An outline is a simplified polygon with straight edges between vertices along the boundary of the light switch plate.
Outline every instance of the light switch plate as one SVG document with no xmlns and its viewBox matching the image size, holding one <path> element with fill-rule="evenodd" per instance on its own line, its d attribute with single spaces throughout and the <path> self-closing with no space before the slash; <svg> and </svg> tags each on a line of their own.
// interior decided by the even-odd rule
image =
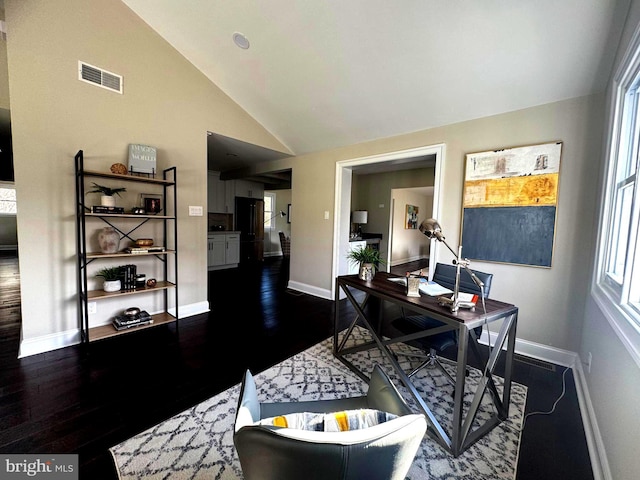
<svg viewBox="0 0 640 480">
<path fill-rule="evenodd" d="M 330 215 L 329 211 L 324 211 L 324 219 L 327 220 L 331 217 L 328 215 Z"/>
<path fill-rule="evenodd" d="M 189 206 L 189 216 L 203 216 L 203 207 L 201 206 Z"/>
</svg>

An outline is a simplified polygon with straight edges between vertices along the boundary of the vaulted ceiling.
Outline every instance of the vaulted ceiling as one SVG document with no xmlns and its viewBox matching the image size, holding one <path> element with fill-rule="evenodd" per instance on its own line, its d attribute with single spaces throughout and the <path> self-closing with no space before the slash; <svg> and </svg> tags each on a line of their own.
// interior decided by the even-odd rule
<svg viewBox="0 0 640 480">
<path fill-rule="evenodd" d="M 604 91 L 630 0 L 495 0 L 467 1 L 423 0 L 187 0 L 122 0 L 128 6 L 296 155 L 435 127 Z M 241 33 L 250 48 L 244 49 L 234 44 L 234 33 Z"/>
</svg>

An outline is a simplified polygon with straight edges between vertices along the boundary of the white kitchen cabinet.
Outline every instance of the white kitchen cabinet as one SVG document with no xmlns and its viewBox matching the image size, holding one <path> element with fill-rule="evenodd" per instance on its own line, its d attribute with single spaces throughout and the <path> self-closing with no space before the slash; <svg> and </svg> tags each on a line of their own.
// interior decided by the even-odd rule
<svg viewBox="0 0 640 480">
<path fill-rule="evenodd" d="M 240 236 L 239 232 L 234 234 L 226 234 L 226 255 L 225 259 L 227 264 L 233 264 L 237 265 L 240 260 Z"/>
<path fill-rule="evenodd" d="M 208 270 L 215 270 L 227 268 L 233 268 L 238 266 L 240 258 L 240 234 L 237 232 L 221 232 L 219 233 L 210 233 L 208 236 Z"/>
<path fill-rule="evenodd" d="M 239 179 L 234 181 L 235 192 L 234 196 L 239 197 L 243 197 L 260 199 L 264 198 L 264 185 L 260 183 Z"/>
<path fill-rule="evenodd" d="M 225 235 L 209 235 L 208 240 L 208 267 L 215 267 L 225 265 L 226 261 L 226 244 Z"/>
<path fill-rule="evenodd" d="M 226 193 L 225 189 L 226 185 L 225 181 L 220 180 L 220 173 L 218 172 L 208 171 L 208 180 L 207 193 L 208 203 L 207 201 L 208 212 L 221 213 L 231 213 L 227 211 Z"/>
</svg>

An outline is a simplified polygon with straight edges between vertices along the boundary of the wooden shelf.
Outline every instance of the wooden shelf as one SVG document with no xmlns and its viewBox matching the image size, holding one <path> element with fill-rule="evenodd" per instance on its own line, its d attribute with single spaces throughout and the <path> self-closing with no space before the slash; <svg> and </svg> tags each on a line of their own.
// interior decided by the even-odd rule
<svg viewBox="0 0 640 480">
<path fill-rule="evenodd" d="M 130 181 L 153 184 L 170 186 L 175 184 L 175 182 L 167 180 L 162 179 L 145 177 L 132 175 L 124 175 L 105 172 L 94 171 L 84 170 L 84 177 L 95 177 L 115 179 L 119 180 Z"/>
<path fill-rule="evenodd" d="M 98 217 L 102 218 L 106 217 L 123 218 L 148 219 L 154 219 L 173 220 L 177 217 L 173 216 L 154 215 L 138 214 L 115 214 L 93 213 L 85 213 L 85 217 Z"/>
<path fill-rule="evenodd" d="M 159 255 L 174 254 L 177 252 L 174 250 L 166 250 L 161 252 L 135 253 L 118 252 L 112 253 L 90 252 L 86 254 L 86 259 L 95 259 L 131 257 L 140 257 L 152 255 Z"/>
<path fill-rule="evenodd" d="M 115 292 L 106 292 L 103 290 L 93 290 L 87 292 L 87 300 L 92 301 L 101 300 L 109 298 L 113 298 L 123 296 L 141 294 L 175 287 L 175 284 L 167 281 L 158 281 L 154 287 L 149 287 L 127 290 L 122 290 Z"/>
<path fill-rule="evenodd" d="M 134 327 L 124 330 L 118 331 L 111 324 L 98 326 L 98 327 L 89 328 L 89 341 L 92 342 L 117 336 L 155 327 L 175 322 L 176 318 L 168 313 L 160 313 L 155 315 L 152 315 L 153 323 Z"/>
</svg>

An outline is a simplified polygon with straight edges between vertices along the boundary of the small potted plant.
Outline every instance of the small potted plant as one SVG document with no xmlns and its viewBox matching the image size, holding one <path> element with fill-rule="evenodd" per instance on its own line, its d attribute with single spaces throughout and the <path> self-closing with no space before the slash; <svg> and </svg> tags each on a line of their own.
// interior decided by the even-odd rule
<svg viewBox="0 0 640 480">
<path fill-rule="evenodd" d="M 347 254 L 347 258 L 354 263 L 359 264 L 359 278 L 366 281 L 371 281 L 375 274 L 376 266 L 384 263 L 380 256 L 380 251 L 371 247 L 367 246 L 354 249 Z"/>
<path fill-rule="evenodd" d="M 121 196 L 119 192 L 125 192 L 126 188 L 122 187 L 114 188 L 103 186 L 92 182 L 95 188 L 85 193 L 87 194 L 92 193 L 101 193 L 101 205 L 104 206 L 111 207 L 115 206 L 115 199 L 114 195 Z"/>
<path fill-rule="evenodd" d="M 96 273 L 96 277 L 100 277 L 104 278 L 103 289 L 106 292 L 115 292 L 120 291 L 122 287 L 120 277 L 120 267 L 105 267 L 100 270 Z"/>
</svg>

